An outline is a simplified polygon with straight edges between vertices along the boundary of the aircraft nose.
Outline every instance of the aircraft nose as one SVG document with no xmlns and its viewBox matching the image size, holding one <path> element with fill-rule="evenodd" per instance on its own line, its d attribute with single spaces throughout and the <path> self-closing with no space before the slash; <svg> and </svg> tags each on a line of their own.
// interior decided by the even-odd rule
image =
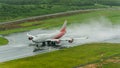
<svg viewBox="0 0 120 68">
<path fill-rule="evenodd" d="M 32 37 L 27 38 L 30 40 L 31 40 L 34 38 Z"/>
</svg>

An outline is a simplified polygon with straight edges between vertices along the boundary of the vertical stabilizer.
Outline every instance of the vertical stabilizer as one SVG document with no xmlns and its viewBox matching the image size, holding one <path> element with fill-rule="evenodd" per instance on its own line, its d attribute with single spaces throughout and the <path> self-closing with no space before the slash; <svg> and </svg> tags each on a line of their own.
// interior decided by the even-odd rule
<svg viewBox="0 0 120 68">
<path fill-rule="evenodd" d="M 66 32 L 66 29 L 67 21 L 66 19 L 60 31 L 61 32 Z"/>
</svg>

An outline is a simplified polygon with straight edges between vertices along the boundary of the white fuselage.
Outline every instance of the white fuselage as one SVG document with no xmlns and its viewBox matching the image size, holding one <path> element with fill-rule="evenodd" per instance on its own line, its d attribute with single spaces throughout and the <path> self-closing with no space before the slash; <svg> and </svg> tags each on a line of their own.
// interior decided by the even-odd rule
<svg viewBox="0 0 120 68">
<path fill-rule="evenodd" d="M 34 37 L 32 41 L 36 43 L 41 43 L 47 41 L 49 39 L 55 39 L 55 35 L 56 36 L 60 34 L 62 33 L 60 32 L 54 32 L 56 33 L 46 34 L 39 34 L 35 36 Z"/>
<path fill-rule="evenodd" d="M 65 22 L 60 30 L 61 31 L 54 32 L 56 33 L 46 34 L 39 34 L 35 36 L 31 35 L 27 33 L 28 39 L 31 40 L 36 43 L 43 43 L 47 41 L 53 41 L 51 42 L 55 41 L 54 42 L 56 41 L 56 43 L 59 39 L 60 41 L 60 39 L 66 32 L 66 25 L 67 21 L 65 21 Z"/>
</svg>

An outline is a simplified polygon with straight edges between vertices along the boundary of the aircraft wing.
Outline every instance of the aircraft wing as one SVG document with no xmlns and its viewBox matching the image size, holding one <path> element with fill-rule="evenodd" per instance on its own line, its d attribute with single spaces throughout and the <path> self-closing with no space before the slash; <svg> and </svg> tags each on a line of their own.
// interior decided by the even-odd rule
<svg viewBox="0 0 120 68">
<path fill-rule="evenodd" d="M 61 39 L 48 39 L 45 41 L 68 41 L 72 39 L 73 38 L 65 38 Z"/>
<path fill-rule="evenodd" d="M 77 40 L 88 39 L 88 37 L 86 36 L 78 38 L 73 38 Z"/>
<path fill-rule="evenodd" d="M 82 37 L 78 38 L 67 38 L 55 39 L 48 39 L 45 41 L 51 41 L 55 42 L 68 41 L 70 43 L 71 43 L 75 40 L 76 40 L 89 39 L 87 38 L 89 37 Z"/>
<path fill-rule="evenodd" d="M 57 41 L 61 41 L 58 39 L 48 39 L 45 41 L 54 41 L 52 42 Z"/>
</svg>

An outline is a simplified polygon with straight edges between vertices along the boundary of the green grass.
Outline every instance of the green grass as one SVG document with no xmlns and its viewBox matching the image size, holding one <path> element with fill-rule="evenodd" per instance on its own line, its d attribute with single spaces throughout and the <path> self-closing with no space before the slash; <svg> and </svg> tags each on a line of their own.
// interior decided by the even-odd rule
<svg viewBox="0 0 120 68">
<path fill-rule="evenodd" d="M 2 37 L 0 37 L 0 46 L 3 45 L 7 44 L 8 42 L 8 40 Z"/>
<path fill-rule="evenodd" d="M 86 68 L 120 68 L 120 54 L 118 54 L 105 58 L 101 59 L 101 61 L 95 61 L 94 63 L 90 63 L 83 65 L 77 67 Z"/>
<path fill-rule="evenodd" d="M 32 67 L 37 68 L 71 68 L 76 67 L 80 65 L 87 64 L 85 63 L 90 63 L 95 61 L 99 61 L 103 58 L 107 58 L 111 56 L 113 56 L 117 54 L 120 54 L 120 44 L 114 44 L 110 43 L 112 44 L 106 43 L 96 43 L 92 44 L 85 44 L 81 46 L 71 47 L 73 48 L 67 48 L 60 50 L 48 53 L 41 54 L 34 56 L 21 59 L 13 60 L 8 62 L 0 63 L 0 67 L 3 68 L 34 68 Z M 100 55 L 103 54 L 103 56 Z"/>
<path fill-rule="evenodd" d="M 120 68 L 120 63 L 109 63 L 107 64 L 103 64 L 103 68 Z"/>
<path fill-rule="evenodd" d="M 19 19 L 25 18 L 33 16 L 37 16 L 47 14 L 62 12 L 73 10 L 88 9 L 106 8 L 108 8 L 111 4 L 110 5 L 111 1 L 97 1 L 97 4 L 96 1 L 84 0 L 70 0 L 72 1 L 67 0 L 63 1 L 65 0 L 56 1 L 52 0 L 27 0 L 23 1 L 25 0 L 18 1 L 14 0 L 0 0 L 0 22 L 13 21 Z M 112 0 L 112 4 L 114 5 L 119 4 L 119 1 L 116 1 Z"/>
<path fill-rule="evenodd" d="M 105 68 L 120 68 L 120 54 L 118 55 L 117 55 L 108 59 L 107 59 L 100 63 L 101 65 L 102 63 L 102 67 Z"/>
<path fill-rule="evenodd" d="M 24 27 L 22 28 L 18 28 L 9 30 L 1 31 L 0 30 L 0 34 L 6 35 L 4 34 L 9 34 L 13 33 L 26 31 L 38 28 L 47 29 L 52 27 L 53 29 L 53 26 L 59 27 L 58 26 L 62 25 L 65 19 L 68 20 L 68 24 L 75 23 L 89 23 L 91 19 L 93 20 L 100 21 L 98 20 L 102 17 L 104 17 L 112 22 L 112 24 L 119 24 L 120 20 L 120 13 L 119 15 L 120 11 L 120 10 L 103 10 L 99 11 L 92 11 L 84 13 L 80 13 L 76 15 L 69 16 L 59 17 L 53 19 L 49 19 L 45 20 L 32 22 L 28 22 L 20 24 L 19 25 Z M 36 24 L 38 25 L 35 25 Z"/>
<path fill-rule="evenodd" d="M 0 13 L 0 22 L 4 22 L 17 20 L 20 19 L 29 17 L 42 15 L 55 13 L 68 11 L 72 10 L 87 9 L 103 8 L 106 8 L 106 6 L 105 6 L 93 5 L 95 4 L 91 5 L 78 6 L 70 5 L 72 6 L 62 5 L 52 5 L 52 3 L 50 8 L 49 6 L 51 5 L 47 4 L 42 4 L 36 5 L 32 4 L 24 5 L 17 5 L 3 4 L 5 3 L 1 4 L 0 2 L 0 10 L 1 8 Z"/>
<path fill-rule="evenodd" d="M 64 49 L 62 50 L 56 51 L 49 53 L 42 54 L 26 58 L 10 61 L 8 62 L 0 63 L 0 67 L 3 68 L 36 68 L 70 68 L 74 67 L 88 63 L 95 62 L 93 61 L 98 61 L 98 62 L 103 58 L 107 58 L 111 56 L 113 56 L 117 54 L 120 54 L 120 44 L 99 43 L 95 43 L 93 44 L 87 44 L 80 46 L 69 48 Z M 52 19 L 50 19 L 34 22 L 28 22 L 20 24 L 22 26 L 24 26 L 24 28 L 18 28 L 9 30 L 1 31 L 0 30 L 0 34 L 4 34 L 2 35 L 9 34 L 19 32 L 26 31 L 38 28 L 45 29 L 47 29 L 55 27 L 62 25 L 65 19 L 69 20 L 68 21 L 68 24 L 75 23 L 90 23 L 88 22 L 92 19 L 97 21 L 101 17 L 103 16 L 110 20 L 112 23 L 113 24 L 119 24 L 120 20 L 120 10 L 104 10 L 100 11 L 96 11 L 92 12 L 82 13 L 76 15 L 60 17 Z M 114 68 L 116 66 L 120 67 L 119 64 L 109 63 L 104 65 L 103 64 L 104 68 Z M 103 56 L 100 55 L 103 54 Z M 38 25 L 35 25 L 36 24 Z"/>
</svg>

